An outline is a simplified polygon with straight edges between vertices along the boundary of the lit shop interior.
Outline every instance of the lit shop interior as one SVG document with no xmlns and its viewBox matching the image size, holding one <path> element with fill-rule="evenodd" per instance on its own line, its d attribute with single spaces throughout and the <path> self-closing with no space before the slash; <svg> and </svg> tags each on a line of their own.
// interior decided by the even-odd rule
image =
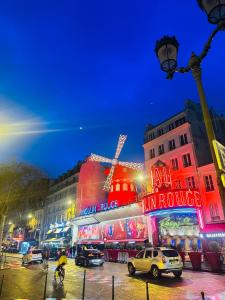
<svg viewBox="0 0 225 300">
<path fill-rule="evenodd" d="M 161 245 L 170 246 L 178 248 L 181 248 L 186 251 L 192 250 L 197 245 L 198 250 L 200 250 L 202 246 L 201 244 L 200 231 L 197 213 L 195 208 L 184 208 L 180 209 L 173 209 L 161 210 L 149 213 L 149 217 L 151 218 L 152 232 L 152 236 L 154 245 L 160 244 Z"/>
</svg>

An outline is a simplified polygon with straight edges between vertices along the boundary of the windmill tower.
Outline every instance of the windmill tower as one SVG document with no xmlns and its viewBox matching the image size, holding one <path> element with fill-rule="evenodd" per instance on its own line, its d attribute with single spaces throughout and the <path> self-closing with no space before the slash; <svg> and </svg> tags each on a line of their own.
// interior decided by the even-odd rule
<svg viewBox="0 0 225 300">
<path fill-rule="evenodd" d="M 143 170 L 143 163 L 127 162 L 123 162 L 118 160 L 118 159 L 128 135 L 120 135 L 114 158 L 110 159 L 96 154 L 91 154 L 89 160 L 99 162 L 112 164 L 108 171 L 108 175 L 103 188 L 104 190 L 109 192 L 108 197 L 108 203 L 110 204 L 111 201 L 118 201 L 118 206 L 128 204 L 134 202 L 136 198 L 136 191 L 134 174 L 139 170 L 139 171 Z"/>
</svg>

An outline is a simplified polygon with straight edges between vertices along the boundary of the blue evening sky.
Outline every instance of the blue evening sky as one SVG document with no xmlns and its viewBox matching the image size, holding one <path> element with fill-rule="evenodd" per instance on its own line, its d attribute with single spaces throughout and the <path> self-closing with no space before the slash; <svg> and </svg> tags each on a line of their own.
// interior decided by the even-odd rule
<svg viewBox="0 0 225 300">
<path fill-rule="evenodd" d="M 51 176 L 56 176 L 74 166 L 77 160 L 81 160 L 92 152 L 110 157 L 114 155 L 119 133 L 128 134 L 128 139 L 119 159 L 127 161 L 144 161 L 142 145 L 145 126 L 148 122 L 155 124 L 182 110 L 185 99 L 189 98 L 198 101 L 195 83 L 190 74 L 178 75 L 171 81 L 165 80 L 165 74 L 161 72 L 154 51 L 155 41 L 165 34 L 176 35 L 180 43 L 179 62 L 182 66 L 187 63 L 192 50 L 199 53 L 214 26 L 209 24 L 205 15 L 199 8 L 196 0 L 181 1 L 177 0 L 164 1 L 104 0 L 53 0 L 7 0 L 0 3 L 0 101 L 1 115 L 9 116 L 14 122 L 31 122 L 31 134 L 16 136 L 4 147 L 0 147 L 0 162 L 12 160 L 22 160 L 40 166 Z M 225 61 L 225 33 L 221 32 L 215 39 L 211 50 L 203 65 L 204 73 L 203 77 L 208 103 L 221 113 L 225 112 L 225 83 L 224 79 Z"/>
</svg>

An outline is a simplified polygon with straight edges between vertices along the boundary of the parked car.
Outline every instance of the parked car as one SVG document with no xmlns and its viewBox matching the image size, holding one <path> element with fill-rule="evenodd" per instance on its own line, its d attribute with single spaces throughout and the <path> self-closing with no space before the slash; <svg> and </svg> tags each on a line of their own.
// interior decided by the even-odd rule
<svg viewBox="0 0 225 300">
<path fill-rule="evenodd" d="M 12 253 L 18 253 L 18 249 L 15 247 L 7 247 L 9 248 L 5 248 L 5 252 Z"/>
<path fill-rule="evenodd" d="M 177 251 L 173 249 L 162 247 L 157 248 L 147 248 L 141 251 L 133 258 L 129 259 L 128 264 L 128 270 L 130 275 L 134 275 L 136 271 L 148 272 L 152 275 L 154 279 L 160 278 L 162 273 L 173 273 L 178 279 L 182 274 L 183 263 L 181 258 Z"/>
<path fill-rule="evenodd" d="M 22 259 L 22 263 L 23 265 L 25 264 L 29 264 L 35 262 L 36 262 L 42 263 L 43 261 L 42 254 L 42 250 L 38 249 L 33 249 L 31 250 L 27 253 L 23 255 Z"/>
<path fill-rule="evenodd" d="M 96 249 L 88 249 L 86 250 L 81 250 L 79 254 L 75 257 L 75 264 L 78 265 L 86 267 L 89 266 L 102 266 L 104 263 L 104 254 L 100 251 Z"/>
</svg>

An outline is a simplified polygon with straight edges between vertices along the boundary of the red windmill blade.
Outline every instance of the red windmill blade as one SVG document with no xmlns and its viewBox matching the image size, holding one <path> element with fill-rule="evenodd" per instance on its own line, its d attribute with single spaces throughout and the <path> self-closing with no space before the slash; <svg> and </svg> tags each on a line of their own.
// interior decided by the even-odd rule
<svg viewBox="0 0 225 300">
<path fill-rule="evenodd" d="M 103 187 L 104 190 L 109 191 L 111 186 L 113 176 L 115 168 L 117 164 L 123 166 L 134 169 L 139 169 L 139 170 L 143 169 L 143 167 L 144 165 L 140 163 L 128 162 L 122 162 L 118 161 L 119 156 L 121 152 L 125 142 L 127 138 L 127 135 L 121 135 L 119 136 L 119 140 L 117 146 L 117 147 L 114 158 L 112 159 L 107 158 L 99 155 L 93 154 L 92 153 L 89 159 L 92 161 L 94 161 L 106 163 L 110 163 L 113 165 L 112 166 Z"/>
</svg>

